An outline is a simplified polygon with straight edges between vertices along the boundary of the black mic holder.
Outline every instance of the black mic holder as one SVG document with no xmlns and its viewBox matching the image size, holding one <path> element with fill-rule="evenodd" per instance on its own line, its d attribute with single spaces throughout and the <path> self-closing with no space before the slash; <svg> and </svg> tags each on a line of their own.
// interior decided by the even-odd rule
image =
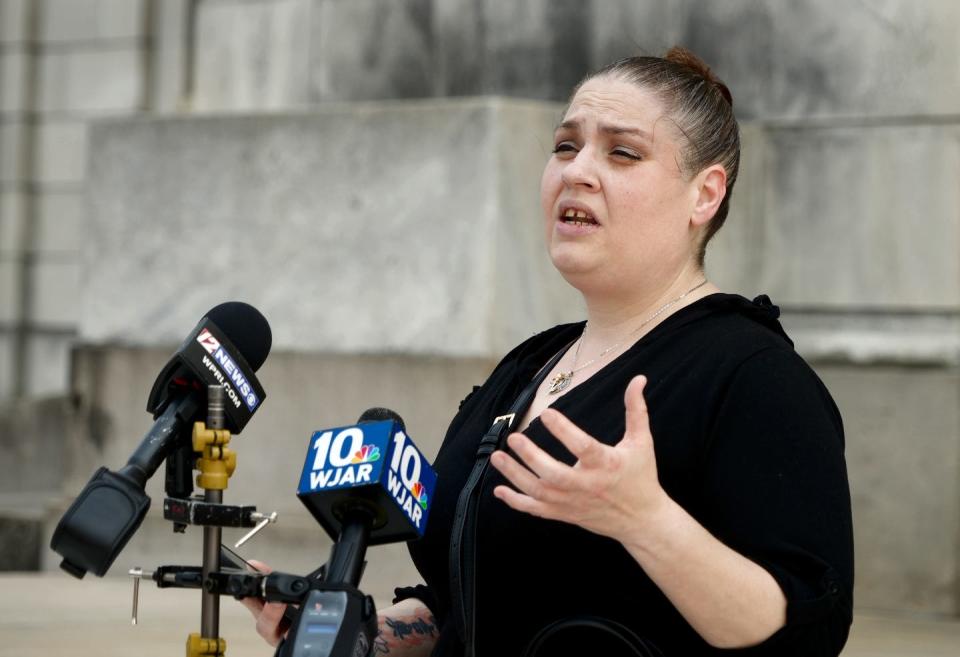
<svg viewBox="0 0 960 657">
<path fill-rule="evenodd" d="M 291 625 L 286 637 L 278 646 L 275 657 L 346 657 L 371 655 L 378 629 L 376 607 L 372 598 L 362 593 L 357 587 L 362 576 L 373 515 L 361 507 L 347 507 L 342 515 L 342 527 L 325 568 L 325 578 L 309 580 L 310 590 L 298 609 L 291 616 Z"/>
<path fill-rule="evenodd" d="M 166 480 L 168 496 L 164 499 L 163 514 L 179 532 L 189 525 L 203 526 L 204 530 L 204 566 L 164 565 L 149 573 L 135 567 L 129 574 L 134 577 L 134 619 L 136 623 L 139 578 L 150 578 L 161 588 L 200 589 L 204 598 L 201 632 L 190 634 L 187 643 L 187 657 L 222 657 L 226 651 L 226 641 L 219 636 L 219 597 L 227 594 L 236 598 L 255 597 L 268 601 L 288 604 L 286 617 L 291 626 L 286 638 L 278 647 L 275 657 L 354 657 L 371 655 L 378 628 L 375 601 L 357 588 L 365 566 L 365 556 L 376 511 L 361 501 L 344 500 L 336 509 L 341 530 L 324 567 L 305 577 L 280 572 L 252 573 L 225 558 L 218 533 L 222 527 L 255 527 L 241 542 L 276 517 L 258 513 L 255 506 L 223 504 L 220 494 L 211 499 L 210 489 L 222 491 L 235 465 L 235 457 L 226 446 L 230 438 L 229 431 L 217 428 L 215 422 L 207 422 L 211 426 L 195 423 L 190 449 L 176 449 L 169 457 Z M 195 469 L 201 470 L 196 483 L 208 491 L 206 497 L 189 496 L 193 485 L 184 474 Z M 218 554 L 210 555 L 215 543 Z"/>
<path fill-rule="evenodd" d="M 377 612 L 373 599 L 359 590 L 355 582 L 331 580 L 323 575 L 332 565 L 344 573 L 360 575 L 363 569 L 363 527 L 345 528 L 344 534 L 334 545 L 330 563 L 306 577 L 275 571 L 268 574 L 254 573 L 230 567 L 204 575 L 201 566 L 164 565 L 151 573 L 139 571 L 130 574 L 154 580 L 158 588 L 201 589 L 209 594 L 231 596 L 237 599 L 256 597 L 265 601 L 287 603 L 289 610 L 294 610 L 293 620 L 288 637 L 277 647 L 276 657 L 350 657 L 371 655 L 377 631 Z"/>
<path fill-rule="evenodd" d="M 164 500 L 163 514 L 165 519 L 170 521 L 177 525 L 189 525 L 231 527 L 254 527 L 265 518 L 261 514 L 257 513 L 256 506 L 246 505 L 231 505 L 207 502 L 201 499 L 193 498 L 184 499 L 168 497 Z"/>
</svg>

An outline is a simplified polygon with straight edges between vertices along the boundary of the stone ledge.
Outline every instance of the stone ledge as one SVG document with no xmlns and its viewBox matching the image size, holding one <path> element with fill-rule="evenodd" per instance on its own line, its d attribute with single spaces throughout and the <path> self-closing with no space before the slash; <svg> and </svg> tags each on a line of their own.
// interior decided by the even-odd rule
<svg viewBox="0 0 960 657">
<path fill-rule="evenodd" d="M 38 519 L 27 519 L 16 517 L 9 517 L 0 512 L 0 571 L 35 571 L 40 570 L 41 562 L 41 555 L 40 543 L 43 530 L 43 522 Z"/>
<path fill-rule="evenodd" d="M 960 314 L 916 314 L 900 315 L 884 313 L 805 313 L 786 310 L 781 321 L 795 342 L 796 349 L 810 361 L 860 364 L 858 365 L 893 364 L 916 366 L 960 366 Z"/>
<path fill-rule="evenodd" d="M 469 357 L 498 357 L 537 330 L 576 316 L 577 296 L 553 271 L 542 245 L 538 186 L 558 108 L 554 104 L 487 98 L 332 105 L 309 114 L 116 121 L 96 125 L 91 136 L 87 238 L 82 259 L 85 279 L 79 334 L 85 342 L 140 345 L 177 344 L 208 308 L 236 297 L 254 303 L 272 323 L 275 348 L 334 353 L 399 353 Z"/>
<path fill-rule="evenodd" d="M 730 216 L 707 255 L 707 269 L 724 289 L 768 293 L 778 305 L 839 314 L 858 307 L 880 312 L 960 313 L 960 197 L 956 192 L 960 171 L 960 119 L 919 120 L 907 123 L 844 122 L 838 125 L 813 122 L 743 124 L 743 165 L 733 196 Z"/>
</svg>

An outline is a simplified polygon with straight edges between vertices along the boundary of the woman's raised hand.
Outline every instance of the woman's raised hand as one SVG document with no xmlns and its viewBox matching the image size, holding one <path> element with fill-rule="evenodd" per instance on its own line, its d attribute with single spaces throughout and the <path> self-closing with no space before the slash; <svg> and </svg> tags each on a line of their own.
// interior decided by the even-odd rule
<svg viewBox="0 0 960 657">
<path fill-rule="evenodd" d="M 668 507 L 669 499 L 659 483 L 646 403 L 643 394 L 646 378 L 638 375 L 628 385 L 625 395 L 626 429 L 622 440 L 614 446 L 605 445 L 583 431 L 561 413 L 553 409 L 546 409 L 540 414 L 541 423 L 578 459 L 572 467 L 551 457 L 520 432 L 508 436 L 507 444 L 522 459 L 523 465 L 504 451 L 496 451 L 490 461 L 518 490 L 505 486 L 496 486 L 494 494 L 514 509 L 549 519 L 564 521 L 621 541 L 644 527 L 659 511 Z"/>
<path fill-rule="evenodd" d="M 257 597 L 245 597 L 239 601 L 250 610 L 256 621 L 256 632 L 272 646 L 277 646 L 289 628 L 287 624 L 282 622 L 286 604 L 274 602 L 267 602 Z M 254 560 L 248 562 L 256 569 L 265 574 L 270 573 L 273 569 L 261 562 Z"/>
</svg>

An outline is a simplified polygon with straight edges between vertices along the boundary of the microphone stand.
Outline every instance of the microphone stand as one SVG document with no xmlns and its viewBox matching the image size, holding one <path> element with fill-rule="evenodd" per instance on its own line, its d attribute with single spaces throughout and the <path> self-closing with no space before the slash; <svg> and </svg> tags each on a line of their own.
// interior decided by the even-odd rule
<svg viewBox="0 0 960 657">
<path fill-rule="evenodd" d="M 194 425 L 192 438 L 194 451 L 203 454 L 197 459 L 196 467 L 200 472 L 197 478 L 198 485 L 204 489 L 204 504 L 222 505 L 223 491 L 236 466 L 236 453 L 226 447 L 230 440 L 230 432 L 224 428 L 225 424 L 224 408 L 225 394 L 223 387 L 211 384 L 208 388 L 208 414 L 206 426 L 199 422 Z M 201 632 L 188 635 L 187 657 L 218 657 L 225 654 L 226 644 L 224 639 L 219 637 L 220 594 L 205 587 L 202 592 L 201 609 Z M 203 545 L 202 578 L 204 582 L 220 570 L 220 551 L 222 528 L 219 524 L 204 524 L 203 529 Z"/>
<path fill-rule="evenodd" d="M 222 533 L 222 527 L 215 525 L 203 526 L 203 548 L 202 573 L 205 580 L 212 573 L 220 570 L 220 548 Z M 211 639 L 219 639 L 219 609 L 220 595 L 203 590 L 201 605 L 201 637 Z M 223 430 L 225 426 L 224 406 L 225 390 L 220 386 L 208 386 L 208 407 L 207 428 L 214 431 Z M 222 504 L 224 490 L 205 486 L 204 501 L 209 504 Z M 225 437 L 229 441 L 229 432 Z"/>
</svg>

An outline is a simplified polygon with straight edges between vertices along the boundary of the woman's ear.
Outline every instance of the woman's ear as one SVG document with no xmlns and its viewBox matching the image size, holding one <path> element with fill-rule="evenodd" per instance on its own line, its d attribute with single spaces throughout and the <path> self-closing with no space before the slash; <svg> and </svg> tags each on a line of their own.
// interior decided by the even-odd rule
<svg viewBox="0 0 960 657">
<path fill-rule="evenodd" d="M 696 178 L 698 194 L 691 218 L 691 222 L 694 227 L 700 227 L 706 225 L 716 213 L 726 194 L 726 172 L 722 165 L 714 164 L 700 172 Z"/>
</svg>

